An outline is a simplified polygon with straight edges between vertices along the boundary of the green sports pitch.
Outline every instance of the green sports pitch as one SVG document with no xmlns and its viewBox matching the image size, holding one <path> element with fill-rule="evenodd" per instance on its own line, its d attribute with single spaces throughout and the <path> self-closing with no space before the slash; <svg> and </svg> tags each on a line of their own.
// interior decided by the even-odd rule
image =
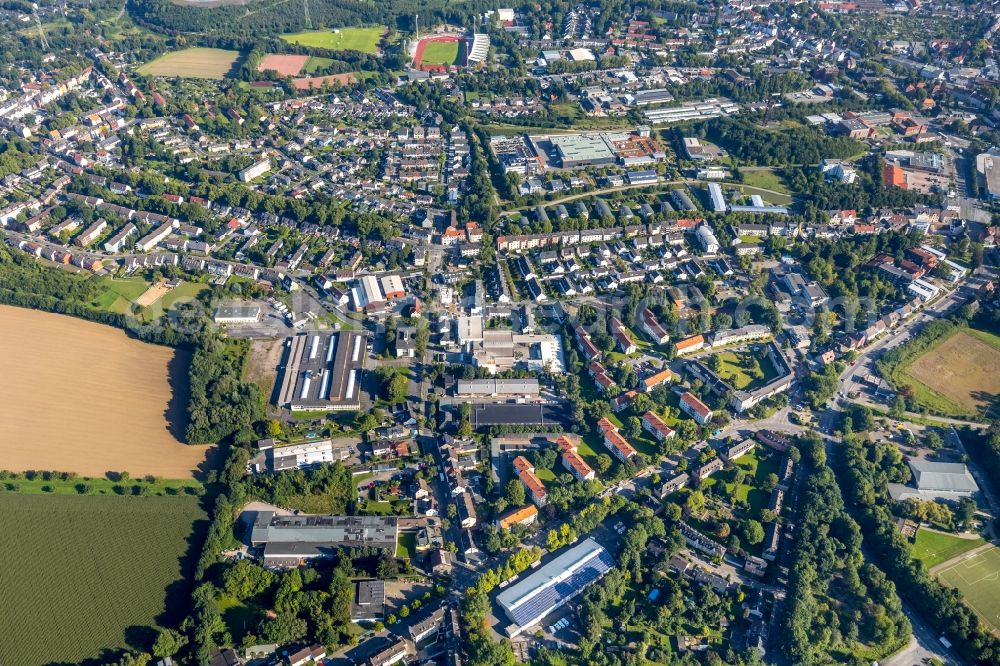
<svg viewBox="0 0 1000 666">
<path fill-rule="evenodd" d="M 363 53 L 376 54 L 379 49 L 379 45 L 386 30 L 383 26 L 361 28 L 352 27 L 329 30 L 309 31 L 291 34 L 282 35 L 282 39 L 288 42 L 305 46 L 339 51 L 344 50 L 358 51 Z"/>
<path fill-rule="evenodd" d="M 939 578 L 942 583 L 959 589 L 968 605 L 995 631 L 1000 631 L 1000 548 L 993 547 L 953 564 L 939 573 Z"/>
<path fill-rule="evenodd" d="M 458 65 L 462 64 L 460 59 L 463 42 L 459 41 L 428 41 L 425 46 L 422 55 L 421 64 L 426 65 Z"/>
</svg>

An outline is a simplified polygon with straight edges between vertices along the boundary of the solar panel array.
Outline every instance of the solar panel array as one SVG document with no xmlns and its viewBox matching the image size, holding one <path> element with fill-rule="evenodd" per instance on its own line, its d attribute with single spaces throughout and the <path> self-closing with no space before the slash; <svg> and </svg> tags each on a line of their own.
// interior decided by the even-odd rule
<svg viewBox="0 0 1000 666">
<path fill-rule="evenodd" d="M 602 548 L 598 553 L 585 564 L 575 571 L 567 578 L 552 585 L 543 587 L 536 591 L 531 598 L 515 608 L 510 610 L 510 614 L 514 622 L 522 626 L 526 626 L 541 618 L 557 606 L 560 602 L 573 596 L 598 579 L 609 570 L 614 567 L 615 563 L 610 554 Z"/>
</svg>

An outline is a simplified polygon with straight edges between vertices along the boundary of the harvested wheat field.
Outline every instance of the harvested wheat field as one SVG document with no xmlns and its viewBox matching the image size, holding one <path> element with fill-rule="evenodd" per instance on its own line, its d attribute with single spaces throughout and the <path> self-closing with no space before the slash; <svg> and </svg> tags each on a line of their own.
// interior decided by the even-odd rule
<svg viewBox="0 0 1000 666">
<path fill-rule="evenodd" d="M 62 315 L 0 305 L 0 363 L 5 381 L 0 382 L 0 404 L 4 407 L 0 424 L 0 468 L 12 471 L 55 470 L 96 477 L 108 472 L 127 471 L 133 476 L 146 475 L 177 479 L 192 478 L 205 459 L 209 446 L 187 446 L 177 438 L 183 431 L 187 397 L 188 353 L 134 340 L 118 329 Z"/>
<path fill-rule="evenodd" d="M 165 54 L 143 65 L 138 68 L 139 73 L 145 76 L 179 77 L 192 78 L 222 79 L 233 71 L 240 56 L 239 52 L 221 49 L 209 48 L 189 48 Z"/>
<path fill-rule="evenodd" d="M 996 372 L 1000 364 L 1000 339 L 982 331 L 964 330 L 955 333 L 943 342 L 922 355 L 906 368 L 907 375 L 929 389 L 928 402 L 935 407 L 934 398 L 946 408 L 949 401 L 960 408 L 957 412 L 975 413 L 989 406 L 993 399 L 1000 391 L 1000 373 Z M 923 397 L 918 390 L 918 398 Z M 940 411 L 948 411 L 940 407 Z"/>
</svg>

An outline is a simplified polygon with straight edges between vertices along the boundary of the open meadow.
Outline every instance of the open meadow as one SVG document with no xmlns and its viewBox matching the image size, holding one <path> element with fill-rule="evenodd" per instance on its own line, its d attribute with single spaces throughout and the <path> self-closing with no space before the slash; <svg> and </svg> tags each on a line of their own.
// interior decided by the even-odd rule
<svg viewBox="0 0 1000 666">
<path fill-rule="evenodd" d="M 0 360 L 4 368 L 4 381 L 0 383 L 0 404 L 4 404 L 4 418 L 0 420 L 0 467 L 11 471 L 56 470 L 98 477 L 110 472 L 127 471 L 133 476 L 151 475 L 175 479 L 192 478 L 204 461 L 209 447 L 184 445 L 179 438 L 185 425 L 189 353 L 131 339 L 121 330 L 71 317 L 0 305 Z"/>
<path fill-rule="evenodd" d="M 4 566 L 0 568 L 0 589 L 4 600 L 0 607 L 0 663 L 23 666 L 70 663 L 93 659 L 109 664 L 105 650 L 147 646 L 157 625 L 174 625 L 186 610 L 189 588 L 184 581 L 200 547 L 198 535 L 208 523 L 196 497 L 107 497 L 27 496 L 0 493 L 0 548 L 4 554 Z"/>
<path fill-rule="evenodd" d="M 968 605 L 987 623 L 994 632 L 1000 632 L 1000 548 L 994 547 L 959 561 L 938 573 L 940 582 L 959 589 Z"/>
<path fill-rule="evenodd" d="M 351 50 L 371 54 L 378 54 L 380 41 L 387 30 L 382 26 L 372 27 L 348 27 L 337 29 L 311 31 L 282 35 L 282 39 L 288 42 L 305 46 L 333 50 Z"/>
<path fill-rule="evenodd" d="M 966 538 L 921 527 L 917 532 L 912 552 L 913 557 L 921 561 L 928 570 L 963 553 L 986 544 L 982 538 Z"/>
<path fill-rule="evenodd" d="M 148 76 L 221 79 L 228 75 L 234 68 L 240 56 L 239 52 L 221 49 L 199 47 L 180 50 L 165 54 L 145 64 L 138 68 L 139 73 Z"/>
<path fill-rule="evenodd" d="M 1000 338 L 987 332 L 970 329 L 963 329 L 954 333 L 946 339 L 924 353 L 905 368 L 902 381 L 910 383 L 914 386 L 917 402 L 936 412 L 958 416 L 979 414 L 988 409 L 1000 390 L 1000 374 L 996 370 L 1000 365 Z"/>
</svg>

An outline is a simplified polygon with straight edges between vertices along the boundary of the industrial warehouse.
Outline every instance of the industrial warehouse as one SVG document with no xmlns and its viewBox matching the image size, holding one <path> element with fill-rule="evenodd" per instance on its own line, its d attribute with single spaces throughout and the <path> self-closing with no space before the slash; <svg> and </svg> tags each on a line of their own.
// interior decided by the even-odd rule
<svg viewBox="0 0 1000 666">
<path fill-rule="evenodd" d="M 397 517 L 301 515 L 281 516 L 272 511 L 261 511 L 256 516 L 250 538 L 251 546 L 261 549 L 264 564 L 271 566 L 297 566 L 306 560 L 331 557 L 337 548 L 369 548 L 382 549 L 395 553 L 397 542 Z"/>
<path fill-rule="evenodd" d="M 517 636 L 534 626 L 550 613 L 564 605 L 590 585 L 605 575 L 616 564 L 608 551 L 590 537 L 539 568 L 526 578 L 497 595 L 497 602 L 505 611 L 512 623 L 505 631 L 509 637 Z"/>
<path fill-rule="evenodd" d="M 278 377 L 278 404 L 289 408 L 293 411 L 336 411 L 357 410 L 361 408 L 361 374 L 363 370 L 367 340 L 365 333 L 347 332 L 309 333 L 293 336 L 287 339 L 283 366 Z"/>
</svg>

